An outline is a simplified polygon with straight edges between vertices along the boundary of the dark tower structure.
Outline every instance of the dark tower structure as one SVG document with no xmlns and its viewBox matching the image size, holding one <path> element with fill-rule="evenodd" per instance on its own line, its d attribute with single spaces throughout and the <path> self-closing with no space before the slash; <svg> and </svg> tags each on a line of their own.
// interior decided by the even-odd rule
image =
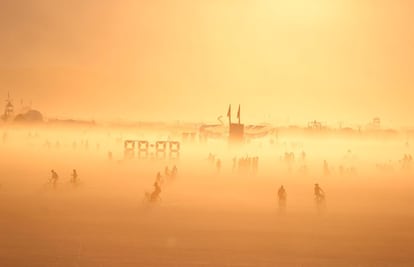
<svg viewBox="0 0 414 267">
<path fill-rule="evenodd" d="M 240 105 L 239 105 L 237 114 L 238 122 L 239 123 L 232 123 L 231 120 L 231 105 L 229 105 L 229 107 L 227 115 L 229 118 L 229 143 L 232 144 L 242 144 L 244 140 L 244 124 L 241 124 L 240 121 Z"/>
<path fill-rule="evenodd" d="M 5 121 L 10 120 L 8 119 L 12 118 L 14 111 L 14 107 L 12 103 L 11 102 L 10 96 L 8 92 L 8 97 L 6 101 L 6 104 L 4 112 L 3 119 Z"/>
</svg>

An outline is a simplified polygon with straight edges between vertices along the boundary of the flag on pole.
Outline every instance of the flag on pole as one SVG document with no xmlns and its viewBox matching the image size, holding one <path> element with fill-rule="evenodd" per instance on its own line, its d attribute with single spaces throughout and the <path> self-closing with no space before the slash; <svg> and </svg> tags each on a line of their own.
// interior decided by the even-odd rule
<svg viewBox="0 0 414 267">
<path fill-rule="evenodd" d="M 239 125 L 240 123 L 240 103 L 239 105 L 237 115 Z"/>
</svg>

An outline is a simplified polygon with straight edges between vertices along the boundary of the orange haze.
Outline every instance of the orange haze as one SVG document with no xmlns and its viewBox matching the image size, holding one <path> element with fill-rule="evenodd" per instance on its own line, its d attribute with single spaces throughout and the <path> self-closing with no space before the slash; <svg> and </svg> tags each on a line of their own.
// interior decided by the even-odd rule
<svg viewBox="0 0 414 267">
<path fill-rule="evenodd" d="M 412 49 L 414 42 L 413 1 L 306 0 L 241 0 L 121 1 L 76 0 L 72 1 L 37 0 L 17 1 L 1 1 L 0 6 L 0 97 L 6 97 L 8 90 L 16 103 L 32 101 L 33 106 L 49 116 L 72 117 L 90 119 L 99 119 L 212 121 L 219 115 L 225 115 L 228 103 L 240 104 L 244 107 L 242 116 L 245 122 L 297 123 L 302 124 L 315 118 L 336 126 L 338 122 L 363 123 L 378 115 L 390 126 L 411 125 L 410 116 L 413 112 L 414 56 Z"/>
</svg>

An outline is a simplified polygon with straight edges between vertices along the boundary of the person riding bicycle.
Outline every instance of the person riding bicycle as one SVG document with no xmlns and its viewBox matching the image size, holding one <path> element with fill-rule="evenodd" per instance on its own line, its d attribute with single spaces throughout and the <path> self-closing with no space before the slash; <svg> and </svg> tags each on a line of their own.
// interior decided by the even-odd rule
<svg viewBox="0 0 414 267">
<path fill-rule="evenodd" d="M 73 169 L 72 175 L 70 176 L 72 176 L 71 183 L 76 184 L 78 181 L 78 175 L 76 169 Z"/>
<path fill-rule="evenodd" d="M 150 197 L 150 201 L 154 202 L 157 201 L 161 192 L 161 188 L 157 180 L 154 184 L 154 190 L 151 194 Z"/>
<path fill-rule="evenodd" d="M 284 188 L 283 184 L 279 189 L 278 192 L 278 194 L 279 202 L 283 202 L 286 201 L 286 195 L 287 197 L 286 190 Z"/>
<path fill-rule="evenodd" d="M 162 177 L 161 172 L 158 172 L 156 176 L 156 183 L 161 184 L 162 184 L 163 180 L 162 182 Z"/>
<path fill-rule="evenodd" d="M 325 194 L 321 187 L 320 188 L 319 184 L 315 184 L 314 189 L 315 198 L 319 203 L 319 201 L 323 201 L 325 198 Z"/>
<path fill-rule="evenodd" d="M 52 175 L 50 181 L 53 185 L 56 185 L 57 182 L 59 177 L 58 178 L 58 174 L 52 169 L 51 171 Z"/>
<path fill-rule="evenodd" d="M 171 177 L 175 178 L 173 177 L 176 177 L 178 170 L 175 164 L 172 169 L 171 176 Z"/>
<path fill-rule="evenodd" d="M 164 173 L 166 177 L 170 177 L 171 174 L 167 165 L 164 170 Z"/>
</svg>

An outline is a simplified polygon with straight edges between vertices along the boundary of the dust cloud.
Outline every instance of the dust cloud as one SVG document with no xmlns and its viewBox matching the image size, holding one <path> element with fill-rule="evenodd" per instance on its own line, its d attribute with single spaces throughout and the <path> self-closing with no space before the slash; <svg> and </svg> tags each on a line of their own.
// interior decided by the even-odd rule
<svg viewBox="0 0 414 267">
<path fill-rule="evenodd" d="M 410 158 L 413 151 L 405 137 L 387 139 L 371 137 L 365 139 L 345 136 L 326 138 L 311 136 L 283 136 L 253 140 L 239 149 L 230 147 L 225 140 L 209 140 L 204 144 L 197 142 L 181 142 L 179 157 L 173 158 L 157 159 L 151 149 L 147 158 L 126 157 L 124 151 L 124 140 L 148 140 L 151 145 L 158 140 L 182 140 L 178 133 L 159 130 L 97 126 L 15 126 L 2 126 L 0 149 L 0 266 L 412 266 L 414 262 L 412 251 L 414 242 L 413 175 Z M 153 191 L 158 171 L 161 175 L 159 199 L 153 204 L 145 197 Z M 314 202 L 314 184 L 319 184 L 325 193 L 326 201 L 322 207 Z M 287 191 L 286 207 L 279 207 L 277 191 L 282 184 Z M 174 165 L 178 168 L 175 177 L 165 175 L 166 166 L 171 171 Z M 52 168 L 59 177 L 54 185 L 51 181 Z M 74 168 L 77 172 L 76 183 L 71 180 Z"/>
</svg>

